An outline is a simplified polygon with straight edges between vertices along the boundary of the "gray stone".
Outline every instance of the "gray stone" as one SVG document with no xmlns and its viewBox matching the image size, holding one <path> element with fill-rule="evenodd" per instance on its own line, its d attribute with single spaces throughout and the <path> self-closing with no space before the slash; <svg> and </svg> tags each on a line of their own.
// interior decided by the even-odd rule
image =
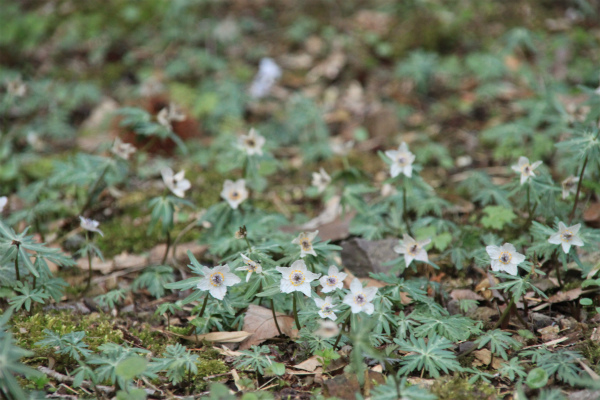
<svg viewBox="0 0 600 400">
<path fill-rule="evenodd" d="M 398 239 L 389 239 L 373 241 L 358 238 L 354 238 L 347 241 L 342 242 L 342 249 L 341 254 L 342 260 L 342 264 L 352 272 L 356 277 L 368 277 L 370 272 L 378 273 L 381 272 L 388 273 L 392 267 L 383 265 L 383 264 L 399 257 L 397 253 L 393 251 L 393 247 L 399 243 Z"/>
<path fill-rule="evenodd" d="M 552 325 L 554 323 L 554 319 L 546 315 L 540 313 L 532 312 L 530 318 L 532 319 L 535 329 L 541 329 L 548 326 Z"/>
<path fill-rule="evenodd" d="M 600 399 L 600 391 L 598 390 L 592 391 L 594 390 L 582 390 L 580 391 L 569 393 L 568 400 L 596 400 Z"/>
</svg>

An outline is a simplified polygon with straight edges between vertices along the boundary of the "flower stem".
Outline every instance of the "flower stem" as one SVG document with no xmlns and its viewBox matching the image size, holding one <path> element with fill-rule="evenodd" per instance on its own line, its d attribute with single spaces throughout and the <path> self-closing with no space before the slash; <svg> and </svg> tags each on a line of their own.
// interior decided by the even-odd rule
<svg viewBox="0 0 600 400">
<path fill-rule="evenodd" d="M 244 238 L 248 247 L 248 252 L 250 253 L 252 252 L 252 248 L 248 239 L 247 236 L 244 236 Z"/>
<path fill-rule="evenodd" d="M 204 302 L 202 308 L 198 317 L 201 318 L 203 317 L 207 304 L 209 296 L 208 292 L 207 295 L 205 297 Z"/>
<path fill-rule="evenodd" d="M 277 330 L 280 336 L 282 335 L 282 332 L 278 323 L 275 310 L 273 298 L 270 299 L 273 317 Z"/>
<path fill-rule="evenodd" d="M 580 192 L 582 183 L 583 181 L 583 177 L 588 160 L 588 156 L 586 156 L 579 178 L 577 189 L 575 197 L 574 205 L 569 217 L 569 225 L 570 225 L 575 213 L 578 202 Z"/>
<path fill-rule="evenodd" d="M 336 348 L 338 344 L 341 339 L 343 332 L 349 323 L 352 314 L 349 314 L 345 322 L 343 324 L 339 334 L 335 342 L 333 347 Z"/>
<path fill-rule="evenodd" d="M 15 270 L 16 278 L 17 281 L 20 281 L 20 274 L 18 265 L 19 251 L 19 244 L 17 244 L 17 249 L 14 266 L 15 266 Z"/>
<path fill-rule="evenodd" d="M 300 323 L 298 318 L 297 307 L 297 296 L 295 292 L 293 295 L 293 312 L 296 325 L 297 329 L 300 330 L 301 328 Z"/>
<path fill-rule="evenodd" d="M 85 288 L 84 292 L 86 292 L 90 289 L 91 285 L 92 275 L 92 255 L 91 251 L 89 247 L 89 234 L 86 230 L 86 240 L 88 244 L 87 254 L 89 270 L 86 288 Z"/>
<path fill-rule="evenodd" d="M 89 207 L 91 203 L 93 198 L 93 194 L 100 182 L 103 178 L 107 171 L 108 171 L 109 165 L 106 165 L 102 172 L 101 173 L 92 185 L 89 191 L 88 192 L 88 196 L 85 203 L 81 210 L 80 209 L 79 215 L 83 215 L 84 213 Z"/>
<path fill-rule="evenodd" d="M 511 296 L 511 299 L 508 305 L 505 309 L 497 323 L 495 324 L 494 329 L 496 329 L 501 325 L 503 321 L 509 314 L 515 302 L 515 298 Z"/>
<path fill-rule="evenodd" d="M 166 234 L 166 249 L 162 260 L 161 263 L 162 264 L 164 265 L 166 262 L 171 244 L 171 238 L 170 231 L 167 231 Z M 175 255 L 172 256 L 175 258 Z"/>
<path fill-rule="evenodd" d="M 408 219 L 407 202 L 406 188 L 403 183 L 403 189 L 402 187 L 403 195 L 403 219 L 406 225 L 409 236 L 413 236 L 409 223 Z"/>
</svg>

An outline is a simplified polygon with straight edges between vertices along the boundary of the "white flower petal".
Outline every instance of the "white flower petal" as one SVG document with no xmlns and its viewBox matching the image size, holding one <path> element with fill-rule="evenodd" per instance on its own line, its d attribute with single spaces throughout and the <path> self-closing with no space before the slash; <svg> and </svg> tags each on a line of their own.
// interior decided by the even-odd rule
<svg viewBox="0 0 600 400">
<path fill-rule="evenodd" d="M 227 287 L 226 285 L 223 285 L 219 286 L 213 286 L 209 289 L 209 293 L 215 298 L 220 299 L 218 300 L 223 300 L 225 295 L 227 291 Z"/>
<path fill-rule="evenodd" d="M 307 297 L 311 297 L 311 284 L 305 281 L 304 283 L 296 287 L 296 290 L 301 292 L 307 296 Z"/>
<path fill-rule="evenodd" d="M 556 233 L 551 236 L 550 237 L 548 240 L 549 243 L 558 245 L 562 243 L 561 236 L 560 238 L 560 233 Z"/>
<path fill-rule="evenodd" d="M 373 314 L 374 310 L 374 305 L 371 303 L 366 303 L 368 304 L 364 304 L 362 308 L 364 309 L 362 311 L 369 315 Z"/>
<path fill-rule="evenodd" d="M 289 280 L 282 278 L 280 284 L 280 288 L 283 293 L 290 293 L 294 291 L 295 291 L 295 286 Z"/>
<path fill-rule="evenodd" d="M 571 247 L 571 243 L 569 242 L 562 242 L 561 245 L 563 250 L 565 254 L 569 253 Z"/>
<path fill-rule="evenodd" d="M 353 278 L 355 279 L 351 282 L 350 287 L 351 292 L 354 293 L 360 292 L 364 289 L 363 288 L 362 284 L 358 278 Z"/>
</svg>

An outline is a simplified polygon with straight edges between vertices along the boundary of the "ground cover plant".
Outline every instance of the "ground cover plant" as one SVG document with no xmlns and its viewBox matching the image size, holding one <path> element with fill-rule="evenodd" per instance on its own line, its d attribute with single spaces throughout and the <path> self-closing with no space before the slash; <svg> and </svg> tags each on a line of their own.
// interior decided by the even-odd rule
<svg viewBox="0 0 600 400">
<path fill-rule="evenodd" d="M 214 2 L 205 0 L 76 2 L 56 1 L 7 1 L 0 14 L 0 395 L 10 400 L 49 398 L 80 399 L 440 399 L 588 399 L 600 397 L 600 70 L 600 30 L 597 0 L 555 2 L 405 1 Z"/>
</svg>

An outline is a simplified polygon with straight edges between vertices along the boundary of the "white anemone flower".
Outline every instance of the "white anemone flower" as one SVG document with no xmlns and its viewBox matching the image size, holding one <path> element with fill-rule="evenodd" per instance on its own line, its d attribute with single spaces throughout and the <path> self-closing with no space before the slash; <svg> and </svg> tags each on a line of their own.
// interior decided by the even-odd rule
<svg viewBox="0 0 600 400">
<path fill-rule="evenodd" d="M 582 224 L 577 224 L 570 227 L 567 227 L 563 222 L 559 222 L 558 225 L 559 229 L 557 233 L 553 234 L 547 241 L 552 244 L 561 245 L 564 253 L 569 253 L 571 246 L 583 246 L 584 244 L 578 233 Z"/>
<path fill-rule="evenodd" d="M 175 175 L 171 168 L 166 168 L 160 171 L 164 182 L 167 187 L 172 193 L 183 199 L 185 191 L 191 188 L 191 184 L 189 180 L 184 179 L 185 172 L 186 171 L 182 170 Z"/>
<path fill-rule="evenodd" d="M 301 251 L 300 257 L 303 258 L 308 254 L 315 256 L 317 255 L 313 247 L 312 242 L 318 234 L 318 229 L 317 231 L 305 233 L 305 232 L 300 233 L 298 237 L 293 240 L 292 243 L 300 245 Z"/>
<path fill-rule="evenodd" d="M 328 318 L 335 321 L 337 317 L 333 310 L 335 308 L 331 297 L 327 296 L 324 300 L 317 297 L 314 300 L 316 305 L 320 310 L 318 313 L 321 318 Z"/>
<path fill-rule="evenodd" d="M 399 254 L 403 254 L 405 259 L 406 267 L 408 267 L 413 260 L 428 262 L 428 256 L 426 251 L 423 247 L 431 242 L 431 239 L 421 240 L 423 241 L 417 241 L 413 238 L 407 234 L 403 234 L 403 240 L 400 240 L 398 245 L 393 248 L 394 251 Z"/>
<path fill-rule="evenodd" d="M 337 267 L 333 265 L 331 265 L 328 270 L 328 275 L 324 276 L 320 278 L 320 282 L 322 286 L 322 293 L 328 293 L 338 289 L 342 289 L 344 280 L 347 276 L 347 274 L 339 271 Z"/>
<path fill-rule="evenodd" d="M 232 286 L 241 282 L 241 278 L 230 272 L 230 267 L 226 264 L 215 267 L 211 269 L 203 265 L 202 270 L 205 276 L 197 283 L 197 288 L 204 291 L 208 291 L 215 299 L 223 300 L 225 295 L 227 292 L 227 287 Z"/>
<path fill-rule="evenodd" d="M 172 121 L 183 121 L 186 119 L 186 115 L 173 103 L 171 102 L 168 107 L 161 109 L 157 115 L 157 121 L 167 129 L 172 130 Z"/>
<path fill-rule="evenodd" d="M 525 255 L 518 253 L 513 245 L 509 243 L 506 243 L 502 246 L 487 246 L 486 250 L 491 259 L 491 266 L 493 271 L 503 271 L 511 275 L 517 275 L 518 271 L 517 266 L 525 260 Z"/>
<path fill-rule="evenodd" d="M 305 262 L 302 260 L 297 260 L 289 267 L 281 267 L 277 266 L 276 270 L 280 272 L 282 276 L 280 284 L 280 288 L 283 293 L 290 293 L 295 291 L 299 291 L 311 298 L 311 287 L 310 282 L 319 278 L 321 274 L 316 274 L 308 271 Z"/>
<path fill-rule="evenodd" d="M 370 316 L 374 311 L 374 305 L 371 303 L 377 292 L 377 288 L 373 287 L 363 287 L 359 279 L 355 278 L 350 285 L 350 292 L 344 297 L 343 302 L 351 307 L 352 313 L 364 312 Z"/>
<path fill-rule="evenodd" d="M 99 224 L 99 222 L 98 221 L 87 218 L 80 216 L 80 226 L 85 230 L 98 233 L 103 237 L 103 232 L 98 228 Z"/>
<path fill-rule="evenodd" d="M 324 320 L 318 320 L 319 325 L 319 329 L 317 329 L 314 333 L 318 336 L 322 338 L 330 338 L 335 337 L 339 334 L 340 330 L 338 324 L 328 319 Z"/>
<path fill-rule="evenodd" d="M 412 171 L 413 167 L 412 165 L 415 160 L 415 155 L 409 151 L 407 144 L 403 141 L 397 150 L 389 150 L 385 152 L 386 156 L 391 159 L 392 163 L 390 172 L 393 179 L 401 173 L 408 177 L 412 177 Z"/>
<path fill-rule="evenodd" d="M 114 142 L 111 152 L 116 155 L 126 160 L 128 160 L 131 154 L 136 153 L 136 148 L 132 145 L 128 143 L 122 142 L 120 138 L 117 137 Z"/>
<path fill-rule="evenodd" d="M 248 156 L 257 155 L 262 156 L 263 153 L 262 148 L 265 143 L 265 138 L 257 133 L 257 131 L 252 127 L 247 135 L 243 135 L 239 138 L 239 142 L 240 148 L 244 150 Z"/>
<path fill-rule="evenodd" d="M 262 273 L 262 268 L 261 264 L 254 261 L 248 257 L 243 254 L 240 254 L 243 260 L 244 264 L 244 266 L 236 268 L 236 271 L 240 271 L 244 270 L 249 272 L 248 273 L 246 277 L 246 282 L 248 282 L 253 272 L 260 273 Z"/>
<path fill-rule="evenodd" d="M 233 209 L 237 209 L 242 202 L 248 198 L 248 192 L 245 186 L 245 179 L 240 179 L 234 182 L 230 180 L 225 180 L 221 194 L 221 196 Z"/>
<path fill-rule="evenodd" d="M 579 177 L 571 176 L 569 176 L 569 177 L 562 181 L 562 199 L 566 199 L 571 193 L 575 194 L 577 189 L 577 185 L 580 179 Z"/>
<path fill-rule="evenodd" d="M 282 75 L 282 71 L 272 58 L 263 58 L 260 62 L 258 71 L 250 87 L 249 91 L 252 98 L 259 99 L 268 95 L 274 85 L 281 76 Z"/>
<path fill-rule="evenodd" d="M 529 178 L 535 176 L 534 170 L 542 164 L 542 161 L 537 161 L 530 165 L 529 158 L 522 156 L 519 159 L 518 164 L 511 166 L 511 169 L 521 174 L 520 179 L 520 185 L 524 184 Z"/>
<path fill-rule="evenodd" d="M 331 178 L 323 168 L 321 167 L 319 171 L 320 172 L 313 172 L 312 175 L 312 180 L 311 185 L 316 187 L 317 188 L 319 193 L 322 193 L 324 191 L 331 181 Z"/>
<path fill-rule="evenodd" d="M 8 198 L 6 196 L 2 196 L 1 198 L 0 196 L 0 213 L 2 213 L 8 202 Z"/>
</svg>

